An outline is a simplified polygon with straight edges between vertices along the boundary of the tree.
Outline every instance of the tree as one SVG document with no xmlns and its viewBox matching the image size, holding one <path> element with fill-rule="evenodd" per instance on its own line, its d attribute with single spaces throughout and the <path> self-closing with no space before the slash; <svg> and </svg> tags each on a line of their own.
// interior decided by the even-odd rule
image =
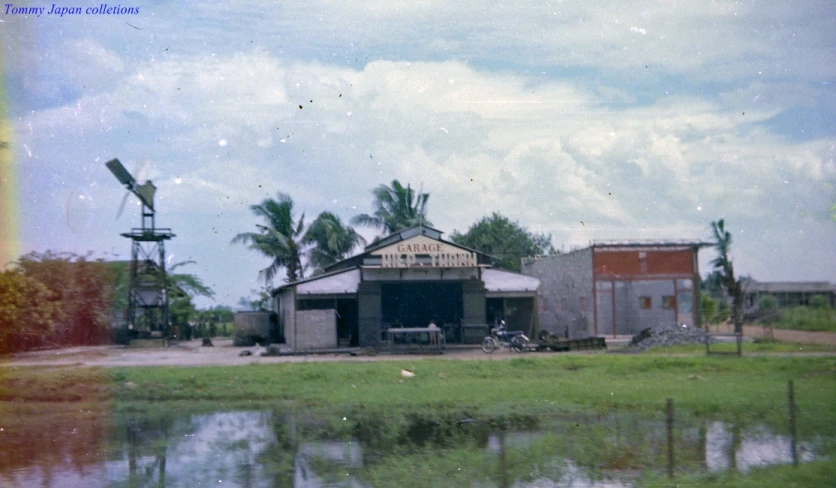
<svg viewBox="0 0 836 488">
<path fill-rule="evenodd" d="M 66 318 L 62 309 L 54 299 L 54 294 L 42 283 L 36 279 L 25 275 L 20 269 L 2 271 L 0 275 L 0 353 L 12 352 L 18 350 L 22 350 L 42 344 L 44 339 L 53 329 L 56 322 Z"/>
<path fill-rule="evenodd" d="M 237 304 L 240 309 L 246 311 L 256 311 L 268 309 L 270 308 L 270 301 L 272 297 L 272 287 L 268 286 L 264 286 L 258 290 L 254 289 L 250 290 L 251 295 L 256 298 L 246 297 L 240 297 Z"/>
<path fill-rule="evenodd" d="M 426 217 L 426 206 L 430 194 L 414 191 L 408 184 L 405 188 L 396 178 L 390 187 L 382 184 L 372 190 L 374 211 L 373 215 L 363 214 L 357 215 L 351 219 L 351 224 L 368 226 L 380 230 L 385 234 L 391 234 L 401 230 L 420 225 L 432 226 Z"/>
<path fill-rule="evenodd" d="M 32 252 L 21 257 L 16 265 L 26 276 L 36 279 L 45 285 L 53 294 L 53 300 L 64 312 L 64 317 L 58 321 L 47 339 L 59 344 L 96 344 L 109 342 L 112 338 L 111 324 L 113 317 L 113 307 L 118 272 L 111 264 L 101 260 L 89 260 L 90 255 L 82 256 L 71 253 L 58 253 L 47 251 L 43 253 Z"/>
<path fill-rule="evenodd" d="M 715 270 L 709 273 L 701 282 L 701 288 L 703 295 L 707 295 L 714 299 L 719 299 L 725 296 L 725 293 L 722 282 L 722 276 L 720 272 Z"/>
<path fill-rule="evenodd" d="M 732 302 L 731 314 L 738 343 L 738 354 L 740 354 L 743 318 L 743 289 L 741 281 L 735 275 L 732 261 L 729 255 L 732 240 L 731 235 L 724 227 L 724 219 L 712 223 L 712 228 L 714 240 L 714 247 L 719 256 L 712 261 L 713 267 L 719 274 L 723 286 Z"/>
<path fill-rule="evenodd" d="M 451 235 L 451 240 L 455 243 L 493 256 L 495 260 L 493 264 L 495 268 L 519 272 L 521 268 L 521 262 L 523 258 L 541 255 L 553 255 L 557 253 L 551 242 L 551 234 L 535 234 L 519 224 L 495 212 L 489 217 L 484 217 L 479 221 L 471 226 L 464 235 L 455 230 Z"/>
<path fill-rule="evenodd" d="M 231 242 L 236 243 L 241 242 L 249 245 L 249 249 L 257 251 L 272 259 L 271 265 L 260 271 L 259 275 L 266 283 L 270 283 L 282 267 L 286 270 L 286 282 L 294 282 L 304 277 L 304 272 L 301 261 L 302 237 L 304 226 L 304 213 L 298 220 L 294 220 L 293 209 L 293 202 L 290 196 L 279 192 L 277 199 L 266 199 L 259 204 L 250 207 L 255 214 L 266 221 L 266 225 L 256 224 L 258 231 L 238 234 Z"/>
<path fill-rule="evenodd" d="M 183 266 L 196 263 L 190 260 L 177 263 L 170 267 L 167 276 L 167 292 L 169 299 L 169 320 L 173 325 L 180 327 L 180 337 L 191 337 L 187 330 L 189 323 L 195 316 L 197 312 L 192 299 L 197 296 L 203 296 L 209 298 L 214 297 L 214 291 L 203 283 L 201 279 L 193 274 L 173 272 Z"/>
<path fill-rule="evenodd" d="M 343 225 L 339 217 L 329 212 L 322 212 L 313 222 L 308 229 L 303 239 L 304 244 L 314 244 L 309 253 L 310 264 L 315 267 L 317 273 L 329 266 L 345 258 L 355 247 L 366 244 L 366 240 L 351 227 Z"/>
</svg>

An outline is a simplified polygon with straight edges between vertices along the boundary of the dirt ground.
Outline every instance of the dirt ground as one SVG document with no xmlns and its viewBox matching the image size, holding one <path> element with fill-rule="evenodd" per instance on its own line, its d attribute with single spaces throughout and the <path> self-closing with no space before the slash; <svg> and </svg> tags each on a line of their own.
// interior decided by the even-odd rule
<svg viewBox="0 0 836 488">
<path fill-rule="evenodd" d="M 216 366 L 302 362 L 396 360 L 413 361 L 425 358 L 436 358 L 452 360 L 501 360 L 520 356 L 506 349 L 485 355 L 479 348 L 455 349 L 450 348 L 441 355 L 395 354 L 380 354 L 373 356 L 354 356 L 347 354 L 319 354 L 272 356 L 239 356 L 242 351 L 256 348 L 232 347 L 232 339 L 214 338 L 214 347 L 202 347 L 200 340 L 184 342 L 165 348 L 128 348 L 116 346 L 90 346 L 28 352 L 0 358 L 0 367 L 31 366 L 124 367 L 159 366 Z M 776 340 L 783 342 L 814 343 L 836 345 L 836 333 L 810 332 L 774 329 L 773 333 Z M 756 338 L 764 337 L 769 331 L 760 326 L 746 326 L 743 331 L 746 336 Z M 712 326 L 711 333 L 732 333 L 731 327 Z M 626 336 L 619 336 L 619 346 L 630 339 Z M 566 353 L 537 352 L 538 356 Z M 617 348 L 608 337 L 608 348 Z M 595 352 L 573 352 L 567 354 L 589 354 Z"/>
<path fill-rule="evenodd" d="M 345 361 L 371 361 L 383 359 L 412 361 L 425 358 L 460 359 L 504 359 L 519 356 L 507 350 L 500 350 L 490 354 L 485 354 L 479 349 L 449 349 L 442 355 L 399 354 L 395 355 L 380 354 L 373 356 L 354 356 L 347 354 L 320 354 L 273 356 L 239 356 L 242 351 L 256 349 L 250 348 L 232 347 L 232 339 L 216 338 L 212 340 L 214 347 L 202 347 L 200 340 L 184 342 L 165 348 L 128 348 L 116 346 L 86 346 L 21 353 L 0 359 L 0 366 L 74 366 L 95 367 L 180 366 L 238 365 L 301 362 Z"/>
</svg>

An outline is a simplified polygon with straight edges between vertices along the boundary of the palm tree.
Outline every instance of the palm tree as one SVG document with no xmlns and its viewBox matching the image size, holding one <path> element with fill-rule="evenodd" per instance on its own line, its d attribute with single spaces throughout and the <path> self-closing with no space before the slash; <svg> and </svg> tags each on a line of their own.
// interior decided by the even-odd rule
<svg viewBox="0 0 836 488">
<path fill-rule="evenodd" d="M 176 263 L 170 267 L 167 276 L 166 288 L 169 301 L 169 317 L 171 324 L 179 327 L 179 338 L 186 338 L 191 337 L 190 333 L 186 331 L 189 321 L 196 315 L 197 311 L 191 299 L 200 295 L 211 299 L 214 295 L 214 291 L 195 275 L 187 273 L 175 273 L 174 271 L 183 266 L 197 263 L 190 260 Z"/>
<path fill-rule="evenodd" d="M 426 218 L 426 205 L 430 194 L 414 191 L 408 184 L 405 188 L 396 178 L 390 187 L 382 184 L 372 190 L 374 211 L 373 215 L 364 214 L 358 215 L 351 219 L 351 224 L 369 226 L 381 230 L 387 235 L 401 230 L 419 225 L 432 225 Z"/>
<path fill-rule="evenodd" d="M 310 263 L 319 271 L 343 259 L 357 246 L 366 244 L 366 240 L 351 227 L 343 225 L 339 217 L 329 212 L 322 212 L 309 227 L 302 241 L 303 243 L 314 245 L 309 254 Z"/>
<path fill-rule="evenodd" d="M 738 354 L 740 354 L 740 344 L 742 332 L 743 316 L 743 288 L 740 280 L 735 277 L 733 264 L 729 256 L 731 241 L 731 234 L 725 230 L 724 223 L 724 219 L 712 223 L 712 228 L 714 236 L 714 247 L 719 255 L 711 263 L 719 275 L 722 284 L 728 294 L 732 299 L 732 317 L 738 344 Z"/>
<path fill-rule="evenodd" d="M 231 241 L 234 243 L 241 242 L 249 244 L 249 248 L 259 252 L 272 259 L 271 265 L 260 271 L 259 275 L 266 283 L 270 283 L 281 268 L 286 268 L 286 282 L 293 282 L 305 277 L 301 261 L 302 245 L 301 239 L 304 227 L 304 214 L 295 222 L 293 214 L 293 202 L 290 196 L 279 192 L 276 199 L 266 199 L 259 204 L 249 207 L 256 215 L 266 220 L 266 225 L 256 224 L 258 232 L 248 232 L 239 234 Z"/>
</svg>

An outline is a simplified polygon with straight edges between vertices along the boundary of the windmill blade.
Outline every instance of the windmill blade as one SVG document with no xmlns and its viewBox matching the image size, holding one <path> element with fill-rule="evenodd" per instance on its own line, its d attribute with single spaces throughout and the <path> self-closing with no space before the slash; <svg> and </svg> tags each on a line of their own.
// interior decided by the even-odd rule
<svg viewBox="0 0 836 488">
<path fill-rule="evenodd" d="M 117 179 L 120 183 L 128 187 L 132 186 L 135 182 L 135 180 L 131 174 L 127 172 L 127 171 L 118 159 L 113 159 L 104 164 L 112 173 Z"/>
<path fill-rule="evenodd" d="M 117 221 L 123 212 L 127 201 L 132 192 L 129 191 L 127 192 L 126 192 L 122 200 L 117 213 L 116 217 Z"/>
</svg>

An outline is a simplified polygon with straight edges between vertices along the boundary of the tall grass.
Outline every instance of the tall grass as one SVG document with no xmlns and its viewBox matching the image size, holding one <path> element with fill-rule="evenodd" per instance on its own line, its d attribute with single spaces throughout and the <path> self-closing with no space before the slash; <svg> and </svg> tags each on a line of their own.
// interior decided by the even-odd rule
<svg viewBox="0 0 836 488">
<path fill-rule="evenodd" d="M 836 332 L 836 309 L 828 307 L 817 308 L 800 306 L 782 310 L 777 320 L 771 323 L 774 327 L 780 328 L 810 331 L 821 331 Z"/>
</svg>

